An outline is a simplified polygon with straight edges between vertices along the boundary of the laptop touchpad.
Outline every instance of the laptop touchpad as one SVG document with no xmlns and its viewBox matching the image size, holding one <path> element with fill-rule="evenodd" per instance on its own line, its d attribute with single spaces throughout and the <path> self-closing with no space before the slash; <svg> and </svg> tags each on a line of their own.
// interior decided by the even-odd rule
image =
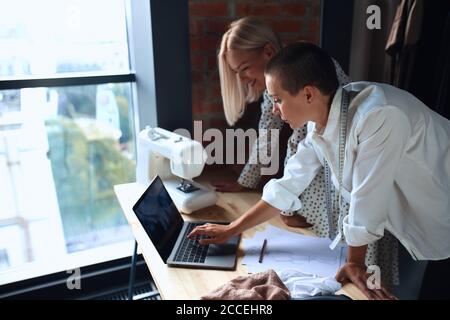
<svg viewBox="0 0 450 320">
<path fill-rule="evenodd" d="M 236 244 L 234 243 L 225 243 L 223 244 L 210 244 L 208 250 L 208 256 L 221 256 L 234 254 L 236 251 Z"/>
</svg>

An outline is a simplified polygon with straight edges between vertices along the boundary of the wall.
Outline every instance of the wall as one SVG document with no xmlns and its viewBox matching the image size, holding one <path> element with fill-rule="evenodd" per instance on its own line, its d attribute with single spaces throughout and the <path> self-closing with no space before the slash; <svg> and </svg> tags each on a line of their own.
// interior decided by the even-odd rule
<svg viewBox="0 0 450 320">
<path fill-rule="evenodd" d="M 253 0 L 233 0 L 229 1 L 217 0 L 189 0 L 189 26 L 191 53 L 192 85 L 192 98 L 193 120 L 203 120 L 203 129 L 212 127 L 223 128 L 227 125 L 223 113 L 220 92 L 220 85 L 216 60 L 216 56 L 222 34 L 227 30 L 228 24 L 232 21 L 245 16 L 256 16 L 269 23 L 285 43 L 301 40 L 307 40 L 318 44 L 320 32 L 320 0 L 283 0 L 275 1 Z"/>
</svg>

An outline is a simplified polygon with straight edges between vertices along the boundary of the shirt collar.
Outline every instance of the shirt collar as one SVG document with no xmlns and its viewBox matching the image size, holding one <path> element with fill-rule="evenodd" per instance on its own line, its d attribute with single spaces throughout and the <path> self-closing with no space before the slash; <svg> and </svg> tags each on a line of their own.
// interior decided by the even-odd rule
<svg viewBox="0 0 450 320">
<path fill-rule="evenodd" d="M 365 82 L 356 82 L 345 85 L 345 89 L 357 95 L 349 102 L 348 110 L 352 110 L 356 107 L 360 108 L 364 110 L 373 105 L 386 105 L 386 99 L 382 89 L 373 83 Z M 343 87 L 341 85 L 337 90 L 333 98 L 330 108 L 330 110 L 326 126 L 321 134 L 316 128 L 316 124 L 313 122 L 313 130 L 314 134 L 328 141 L 336 139 L 339 135 L 340 125 L 340 112 L 341 108 Z"/>
<path fill-rule="evenodd" d="M 322 133 L 319 133 L 316 127 L 316 123 L 313 123 L 313 133 L 321 137 L 326 140 L 332 140 L 338 135 L 339 127 L 339 122 L 341 102 L 342 94 L 342 87 L 339 87 L 334 96 L 331 104 L 327 122 L 325 128 Z"/>
</svg>

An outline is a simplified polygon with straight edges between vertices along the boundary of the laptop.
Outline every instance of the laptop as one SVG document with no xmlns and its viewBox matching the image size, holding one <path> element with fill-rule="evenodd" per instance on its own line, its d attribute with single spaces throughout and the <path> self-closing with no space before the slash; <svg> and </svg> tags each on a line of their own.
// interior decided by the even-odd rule
<svg viewBox="0 0 450 320">
<path fill-rule="evenodd" d="M 156 176 L 149 186 L 133 207 L 133 210 L 162 259 L 169 266 L 186 267 L 212 269 L 234 270 L 236 266 L 237 252 L 240 236 L 234 236 L 225 243 L 219 244 L 202 245 L 197 242 L 201 238 L 193 239 L 187 239 L 187 235 L 197 226 L 206 223 L 229 224 L 225 222 L 203 221 L 188 222 L 183 220 L 181 215 L 163 184 L 160 177 Z"/>
</svg>

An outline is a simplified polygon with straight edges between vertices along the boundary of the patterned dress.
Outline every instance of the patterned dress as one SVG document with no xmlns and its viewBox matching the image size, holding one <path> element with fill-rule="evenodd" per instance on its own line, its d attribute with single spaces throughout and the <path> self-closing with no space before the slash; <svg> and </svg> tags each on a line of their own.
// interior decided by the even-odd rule
<svg viewBox="0 0 450 320">
<path fill-rule="evenodd" d="M 261 148 L 270 156 L 270 149 L 276 147 L 271 145 L 271 140 L 272 136 L 267 132 L 271 129 L 282 129 L 284 122 L 279 116 L 272 113 L 272 105 L 266 90 L 263 95 L 263 100 L 261 107 L 262 114 L 259 123 L 259 128 L 262 132 L 253 146 L 249 159 L 241 173 L 238 179 L 238 183 L 246 188 L 256 189 L 261 179 L 261 169 L 268 166 L 261 164 L 258 160 L 258 155 Z M 330 230 L 326 204 L 324 168 L 322 168 L 309 186 L 299 197 L 303 205 L 301 209 L 295 212 L 281 212 L 281 214 L 288 215 L 293 215 L 298 214 L 306 218 L 307 222 L 313 225 L 310 229 L 319 237 L 326 237 L 330 238 L 329 230 Z M 366 265 L 376 265 L 380 267 L 382 281 L 388 286 L 399 285 L 398 264 L 398 240 L 386 230 L 383 238 L 374 243 L 368 245 L 366 256 Z M 294 130 L 288 141 L 285 164 L 290 157 L 296 153 L 298 144 L 306 137 L 307 130 L 306 125 L 302 127 Z M 336 69 L 338 80 L 341 86 L 350 82 L 349 78 L 342 69 L 338 63 L 333 59 Z M 339 212 L 337 211 L 332 213 L 334 228 L 337 228 Z M 337 201 L 336 190 L 333 190 L 334 194 L 333 198 L 336 202 L 333 208 L 338 208 Z M 346 210 L 350 207 L 347 203 Z"/>
</svg>

